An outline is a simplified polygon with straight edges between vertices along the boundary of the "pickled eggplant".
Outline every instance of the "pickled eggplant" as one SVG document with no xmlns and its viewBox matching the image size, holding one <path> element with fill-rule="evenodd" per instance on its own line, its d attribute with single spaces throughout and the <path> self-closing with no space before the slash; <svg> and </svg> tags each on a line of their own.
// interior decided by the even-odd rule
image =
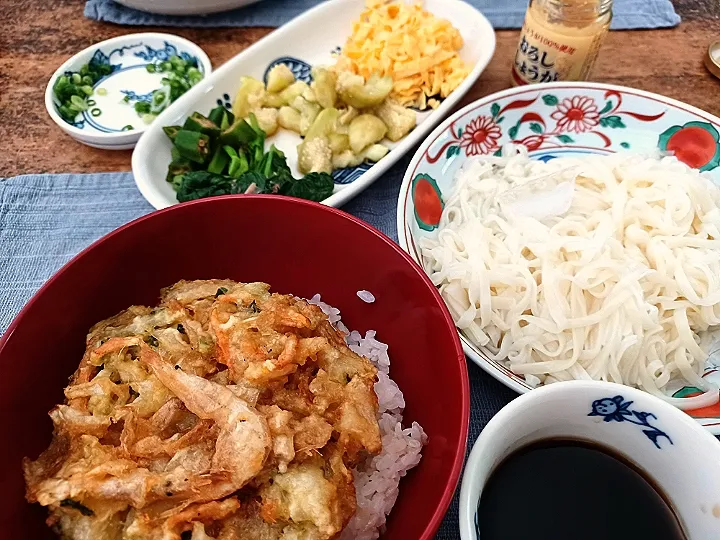
<svg viewBox="0 0 720 540">
<path fill-rule="evenodd" d="M 237 93 L 233 105 L 233 114 L 238 118 L 245 118 L 252 110 L 263 106 L 266 93 L 265 85 L 260 81 L 252 77 L 242 77 L 240 88 Z"/>
<path fill-rule="evenodd" d="M 271 93 L 277 93 L 282 91 L 294 82 L 295 82 L 295 76 L 286 64 L 280 63 L 282 64 L 277 64 L 269 71 L 267 79 L 267 91 Z"/>
<path fill-rule="evenodd" d="M 355 154 L 359 154 L 367 147 L 383 139 L 387 131 L 387 127 L 378 117 L 368 114 L 361 114 L 352 121 L 349 127 L 349 136 L 350 148 Z"/>
<path fill-rule="evenodd" d="M 378 106 L 388 97 L 393 87 L 393 82 L 391 77 L 381 77 L 377 75 L 371 75 L 368 79 L 362 83 L 357 79 L 353 77 L 338 77 L 338 94 L 344 103 L 360 109 Z M 362 81 L 362 76 L 358 78 Z"/>
<path fill-rule="evenodd" d="M 335 107 L 337 98 L 336 85 L 337 83 L 336 76 L 333 72 L 320 68 L 312 68 L 313 81 L 311 84 L 311 88 L 314 92 L 317 103 L 325 109 Z"/>
</svg>

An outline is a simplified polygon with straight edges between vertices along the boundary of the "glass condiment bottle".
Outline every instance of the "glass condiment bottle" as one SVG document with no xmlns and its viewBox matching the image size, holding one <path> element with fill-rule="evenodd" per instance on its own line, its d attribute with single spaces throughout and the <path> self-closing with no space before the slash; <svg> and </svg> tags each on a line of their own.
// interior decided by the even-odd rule
<svg viewBox="0 0 720 540">
<path fill-rule="evenodd" d="M 578 81 L 587 79 L 609 27 L 612 16 L 612 0 L 530 0 L 512 70 L 512 84 L 517 85 L 559 81 Z"/>
</svg>

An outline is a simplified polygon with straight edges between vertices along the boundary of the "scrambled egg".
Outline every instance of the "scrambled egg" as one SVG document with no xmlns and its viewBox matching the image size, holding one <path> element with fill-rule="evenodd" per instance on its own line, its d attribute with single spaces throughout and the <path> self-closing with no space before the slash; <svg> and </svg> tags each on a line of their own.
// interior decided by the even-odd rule
<svg viewBox="0 0 720 540">
<path fill-rule="evenodd" d="M 415 106 L 423 110 L 438 105 L 438 98 L 445 98 L 468 76 L 469 69 L 459 55 L 463 40 L 459 32 L 449 21 L 437 17 L 423 9 L 421 3 L 411 5 L 380 0 L 367 0 L 366 9 L 354 24 L 352 34 L 347 40 L 337 61 L 337 69 L 350 71 L 368 78 L 373 74 L 393 77 L 394 87 L 391 96 L 403 106 Z"/>
</svg>

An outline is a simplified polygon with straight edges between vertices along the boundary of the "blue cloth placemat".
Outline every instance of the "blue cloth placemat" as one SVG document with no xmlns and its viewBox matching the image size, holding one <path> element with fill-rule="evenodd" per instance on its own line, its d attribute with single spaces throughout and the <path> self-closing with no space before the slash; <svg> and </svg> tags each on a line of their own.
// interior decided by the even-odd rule
<svg viewBox="0 0 720 540">
<path fill-rule="evenodd" d="M 171 16 L 150 14 L 123 6 L 111 0 L 88 0 L 85 7 L 85 16 L 94 20 L 126 25 L 196 27 L 245 27 L 252 26 L 275 27 L 282 25 L 322 0 L 263 0 L 257 4 L 227 12 L 202 16 Z M 612 29 L 662 28 L 675 26 L 680 23 L 680 18 L 676 13 L 670 0 L 615 0 L 613 11 Z M 486 15 L 495 28 L 521 28 L 529 0 L 465 0 L 479 9 Z"/>
<path fill-rule="evenodd" d="M 124 224 L 153 210 L 136 189 L 131 173 L 106 173 L 78 175 L 28 175 L 0 180 L 0 336 L 4 332 L 16 314 L 42 284 L 58 269 L 80 251 L 97 239 Z M 403 174 L 411 158 L 407 156 L 367 190 L 342 208 L 348 212 L 362 219 L 397 240 L 395 220 L 396 203 Z M 516 395 L 470 362 L 471 408 L 470 447 L 490 418 Z M 458 539 L 458 492 L 436 537 L 441 540 Z"/>
</svg>

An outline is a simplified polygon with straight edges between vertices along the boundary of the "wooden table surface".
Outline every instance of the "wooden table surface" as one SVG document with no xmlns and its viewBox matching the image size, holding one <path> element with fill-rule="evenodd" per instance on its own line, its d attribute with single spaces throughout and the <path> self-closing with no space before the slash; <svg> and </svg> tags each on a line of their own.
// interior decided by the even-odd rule
<svg viewBox="0 0 720 540">
<path fill-rule="evenodd" d="M 0 134 L 5 142 L 0 153 L 0 177 L 32 173 L 93 172 L 130 170 L 131 151 L 105 151 L 84 146 L 63 133 L 49 118 L 44 107 L 44 91 L 49 78 L 57 67 L 76 52 L 92 44 L 115 36 L 142 31 L 165 31 L 181 35 L 200 45 L 207 53 L 216 67 L 271 31 L 267 28 L 204 29 L 125 27 L 86 20 L 83 15 L 84 0 L 2 0 L 5 23 L 0 38 Z M 683 21 L 678 28 L 664 30 L 615 31 L 610 34 L 603 47 L 592 78 L 597 81 L 626 85 L 675 98 L 720 116 L 720 81 L 709 74 L 703 65 L 703 56 L 709 42 L 720 39 L 720 5 L 717 0 L 675 0 L 674 4 Z M 464 100 L 462 104 L 508 87 L 510 66 L 520 32 L 513 30 L 497 31 L 497 50 L 489 66 Z"/>
</svg>

